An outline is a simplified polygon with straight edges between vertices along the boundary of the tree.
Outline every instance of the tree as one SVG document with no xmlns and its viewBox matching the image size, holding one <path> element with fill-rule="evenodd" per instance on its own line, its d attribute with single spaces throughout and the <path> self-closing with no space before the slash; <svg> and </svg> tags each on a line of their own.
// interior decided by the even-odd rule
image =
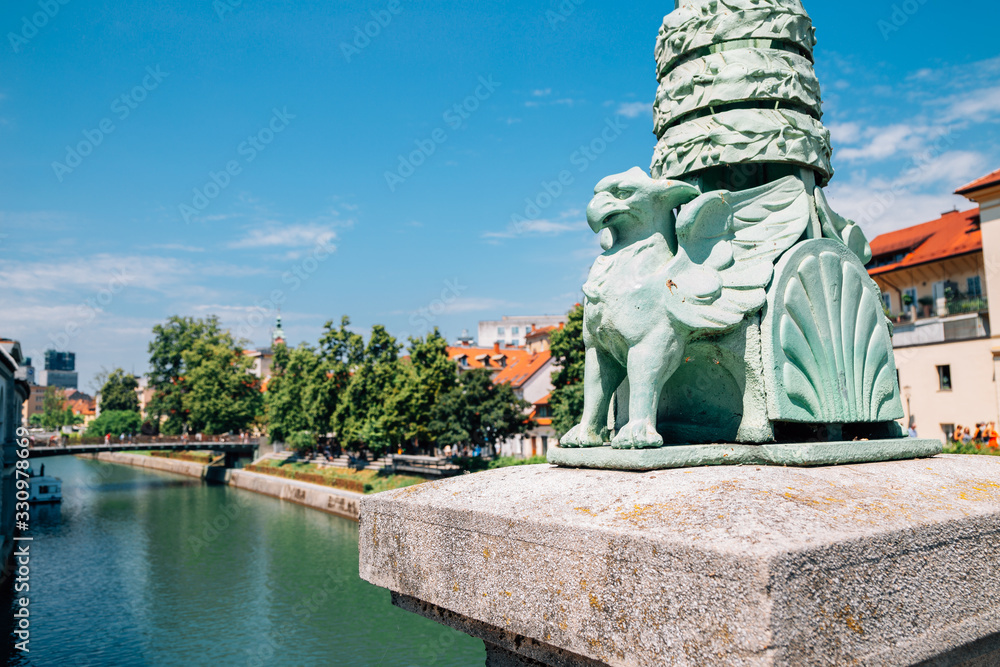
<svg viewBox="0 0 1000 667">
<path fill-rule="evenodd" d="M 401 347 L 382 325 L 375 325 L 364 353 L 364 358 L 351 377 L 334 417 L 335 423 L 342 425 L 337 437 L 347 446 L 367 449 L 377 456 L 387 451 L 404 439 L 402 420 L 395 408 L 398 403 L 394 396 L 399 387 L 399 352 Z"/>
<path fill-rule="evenodd" d="M 58 387 L 46 387 L 43 402 L 43 410 L 40 416 L 40 422 L 43 428 L 50 431 L 58 430 L 63 426 L 77 424 L 79 419 L 67 404 L 65 395 Z"/>
<path fill-rule="evenodd" d="M 285 344 L 278 344 L 274 349 L 274 361 L 265 399 L 265 404 L 270 436 L 276 442 L 286 442 L 293 434 L 306 431 L 316 433 L 309 412 L 306 408 L 307 394 L 315 393 L 312 386 L 317 380 L 317 370 L 321 365 L 321 360 L 314 349 L 304 344 L 291 350 Z"/>
<path fill-rule="evenodd" d="M 332 320 L 326 323 L 323 334 L 320 339 L 318 352 L 320 363 L 317 368 L 315 381 L 308 385 L 305 394 L 305 408 L 317 433 L 333 432 L 338 435 L 343 432 L 344 425 L 341 418 L 345 413 L 338 408 L 344 399 L 353 372 L 362 363 L 365 353 L 365 344 L 362 336 L 350 330 L 350 319 L 345 315 L 341 320 L 339 328 L 335 328 Z"/>
<path fill-rule="evenodd" d="M 122 434 L 135 434 L 141 432 L 142 418 L 138 411 L 118 410 L 102 410 L 101 415 L 89 424 L 84 435 L 88 437 L 103 437 L 107 434 L 117 437 Z"/>
<path fill-rule="evenodd" d="M 139 384 L 133 375 L 128 375 L 119 367 L 109 374 L 101 389 L 101 411 L 120 411 L 139 412 L 141 407 L 137 393 Z"/>
<path fill-rule="evenodd" d="M 509 384 L 494 384 L 491 372 L 487 369 L 474 369 L 461 375 L 458 385 L 442 396 L 433 408 L 433 419 L 430 428 L 435 434 L 438 446 L 470 444 L 491 452 L 495 452 L 495 447 L 516 434 L 524 433 L 528 427 L 525 412 L 530 405 L 518 397 Z"/>
<path fill-rule="evenodd" d="M 150 385 L 154 393 L 147 409 L 148 413 L 155 416 L 154 423 L 159 425 L 164 418 L 161 429 L 166 434 L 176 435 L 181 433 L 189 417 L 184 406 L 184 395 L 188 389 L 184 353 L 193 349 L 196 341 L 219 342 L 222 334 L 217 317 L 212 316 L 204 320 L 186 317 L 172 316 L 164 325 L 156 325 L 153 329 L 153 338 L 149 346 L 151 370 L 149 374 Z"/>
<path fill-rule="evenodd" d="M 262 410 L 263 402 L 259 379 L 251 374 L 252 360 L 244 354 L 230 334 L 226 332 L 216 336 L 207 336 L 195 341 L 191 349 L 183 352 L 184 386 L 182 409 L 192 430 L 215 434 L 246 430 Z"/>
<path fill-rule="evenodd" d="M 584 385 L 583 385 L 586 354 L 583 338 L 584 310 L 582 304 L 578 304 L 569 312 L 566 326 L 562 329 L 554 331 L 550 337 L 551 352 L 554 364 L 558 370 L 552 374 L 553 391 L 550 401 L 553 412 L 553 426 L 560 438 L 581 421 L 583 412 Z"/>
<path fill-rule="evenodd" d="M 424 338 L 410 338 L 410 354 L 408 362 L 400 364 L 400 375 L 399 390 L 393 395 L 389 413 L 398 415 L 401 421 L 399 428 L 403 433 L 403 437 L 416 448 L 431 444 L 436 437 L 432 429 L 434 406 L 458 385 L 456 363 L 448 357 L 447 342 L 436 328 Z"/>
</svg>

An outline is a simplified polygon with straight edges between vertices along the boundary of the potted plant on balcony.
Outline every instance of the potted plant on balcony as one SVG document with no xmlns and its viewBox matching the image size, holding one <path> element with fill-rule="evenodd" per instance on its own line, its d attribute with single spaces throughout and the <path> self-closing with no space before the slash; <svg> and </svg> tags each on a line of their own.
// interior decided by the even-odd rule
<svg viewBox="0 0 1000 667">
<path fill-rule="evenodd" d="M 929 296 L 923 296 L 918 299 L 918 303 L 923 307 L 923 313 L 924 317 L 930 317 L 931 313 L 931 309 L 934 303 L 934 299 Z"/>
</svg>

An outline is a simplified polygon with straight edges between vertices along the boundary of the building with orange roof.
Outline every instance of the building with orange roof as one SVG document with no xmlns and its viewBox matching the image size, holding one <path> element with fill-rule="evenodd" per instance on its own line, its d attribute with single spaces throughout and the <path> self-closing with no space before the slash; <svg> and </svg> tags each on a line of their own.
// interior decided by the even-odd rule
<svg viewBox="0 0 1000 667">
<path fill-rule="evenodd" d="M 558 330 L 562 330 L 565 326 L 565 322 L 561 322 L 557 325 L 538 328 L 533 330 L 525 336 L 525 344 L 529 351 L 535 353 L 545 352 L 551 349 L 551 334 Z"/>
<path fill-rule="evenodd" d="M 534 419 L 540 411 L 545 412 L 548 408 L 548 397 L 552 391 L 551 375 L 554 370 L 551 354 L 548 350 L 536 353 L 524 348 L 504 348 L 497 342 L 490 348 L 474 347 L 467 340 L 466 344 L 447 348 L 448 357 L 457 363 L 459 373 L 481 368 L 485 368 L 493 372 L 494 384 L 509 384 L 517 396 L 531 404 L 526 416 L 526 420 L 532 420 L 532 426 L 527 433 L 511 439 L 501 445 L 500 455 L 528 457 L 545 455 L 550 445 L 556 443 L 556 434 L 552 426 L 550 415 L 546 415 L 547 422 L 543 423 Z"/>
<path fill-rule="evenodd" d="M 873 260 L 868 264 L 869 273 L 880 287 L 885 306 L 896 324 L 896 347 L 954 340 L 985 337 L 989 335 L 988 300 L 979 208 L 962 212 L 956 211 L 946 213 L 936 220 L 882 235 L 871 241 Z"/>
<path fill-rule="evenodd" d="M 894 322 L 894 344 L 897 369 L 908 421 L 922 437 L 951 438 L 957 427 L 969 427 L 974 433 L 977 423 L 1000 422 L 1000 393 L 996 379 L 1000 376 L 1000 349 L 996 349 L 992 334 L 1000 322 L 989 303 L 991 291 L 1000 288 L 1000 169 L 957 190 L 980 207 L 946 213 L 935 220 L 879 236 L 871 242 L 873 257 L 867 269 L 882 292 L 883 303 Z"/>
</svg>

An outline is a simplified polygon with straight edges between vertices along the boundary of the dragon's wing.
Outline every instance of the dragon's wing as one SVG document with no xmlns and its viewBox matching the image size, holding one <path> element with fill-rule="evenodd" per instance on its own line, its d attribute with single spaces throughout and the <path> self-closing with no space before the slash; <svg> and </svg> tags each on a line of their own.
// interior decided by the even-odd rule
<svg viewBox="0 0 1000 667">
<path fill-rule="evenodd" d="M 677 220 L 678 252 L 670 267 L 670 288 L 674 297 L 673 318 L 693 329 L 725 330 L 737 325 L 749 314 L 761 309 L 766 299 L 765 290 L 772 278 L 774 262 L 803 236 L 810 217 L 809 199 L 803 183 L 795 177 L 788 177 L 770 185 L 741 192 L 718 191 L 704 194 L 682 208 Z"/>
</svg>

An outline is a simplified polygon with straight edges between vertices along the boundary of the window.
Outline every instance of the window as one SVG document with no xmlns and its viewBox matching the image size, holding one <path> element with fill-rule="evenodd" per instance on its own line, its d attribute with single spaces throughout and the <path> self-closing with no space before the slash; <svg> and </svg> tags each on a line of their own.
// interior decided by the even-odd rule
<svg viewBox="0 0 1000 667">
<path fill-rule="evenodd" d="M 882 298 L 884 306 L 886 310 L 891 312 L 892 308 L 891 293 L 882 293 Z"/>
<path fill-rule="evenodd" d="M 937 366 L 937 370 L 939 378 L 939 391 L 952 391 L 952 383 L 950 365 L 945 365 L 943 366 Z"/>
<path fill-rule="evenodd" d="M 505 328 L 503 327 L 498 327 L 497 330 L 497 336 L 500 340 L 504 337 L 505 333 Z"/>
<path fill-rule="evenodd" d="M 512 330 L 512 335 L 515 336 L 519 335 L 519 327 L 513 327 Z"/>
<path fill-rule="evenodd" d="M 903 291 L 904 302 L 904 306 L 916 306 L 918 302 L 917 292 L 916 288 L 909 288 Z"/>
<path fill-rule="evenodd" d="M 940 424 L 941 429 L 946 441 L 951 441 L 955 433 L 955 424 Z"/>
<path fill-rule="evenodd" d="M 982 292 L 981 279 L 979 275 L 967 279 L 967 292 L 970 297 L 982 297 Z"/>
</svg>

